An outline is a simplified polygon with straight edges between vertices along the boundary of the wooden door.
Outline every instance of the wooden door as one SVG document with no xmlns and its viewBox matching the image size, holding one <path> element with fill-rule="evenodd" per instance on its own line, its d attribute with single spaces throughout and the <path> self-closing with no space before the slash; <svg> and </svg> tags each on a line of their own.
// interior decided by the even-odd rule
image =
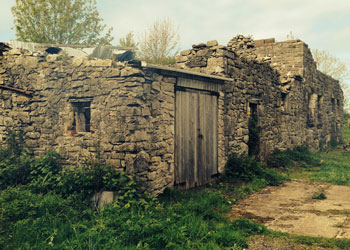
<svg viewBox="0 0 350 250">
<path fill-rule="evenodd" d="M 213 175 L 218 174 L 217 137 L 218 97 L 210 92 L 198 90 L 193 90 L 182 88 L 176 91 L 175 122 L 175 184 L 188 188 L 202 185 L 209 182 Z"/>
</svg>

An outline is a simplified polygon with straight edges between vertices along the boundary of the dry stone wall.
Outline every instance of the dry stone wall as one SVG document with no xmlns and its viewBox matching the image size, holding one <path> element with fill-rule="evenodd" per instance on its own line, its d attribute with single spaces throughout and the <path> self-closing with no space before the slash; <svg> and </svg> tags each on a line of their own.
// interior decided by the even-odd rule
<svg viewBox="0 0 350 250">
<path fill-rule="evenodd" d="M 238 36 L 229 41 L 227 46 L 218 45 L 217 41 L 210 41 L 206 43 L 195 44 L 191 50 L 183 51 L 177 59 L 177 65 L 182 68 L 210 74 L 232 78 L 233 82 L 226 83 L 225 90 L 225 132 L 227 156 L 232 152 L 248 152 L 250 143 L 249 120 L 251 116 L 252 109 L 257 108 L 259 136 L 258 142 L 259 146 L 259 155 L 264 158 L 275 149 L 286 149 L 305 144 L 316 150 L 333 140 L 338 142 L 342 140 L 343 122 L 343 94 L 338 82 L 330 77 L 325 75 L 317 70 L 310 51 L 305 43 L 298 40 L 276 43 L 274 39 L 255 41 L 248 37 Z"/>
<path fill-rule="evenodd" d="M 315 149 L 319 149 L 332 141 L 342 141 L 343 137 L 343 94 L 339 82 L 317 70 L 316 65 L 314 61 L 310 50 L 306 44 L 299 40 L 289 40 L 291 41 L 267 43 L 250 50 L 257 55 L 258 60 L 269 60 L 272 68 L 276 69 L 280 74 L 280 88 L 283 95 L 284 108 L 282 115 L 281 133 L 284 138 L 291 138 L 287 140 L 279 147 L 286 149 L 300 144 L 306 143 Z"/>
<path fill-rule="evenodd" d="M 172 77 L 167 77 L 123 63 L 107 60 L 80 58 L 65 58 L 58 55 L 43 55 L 20 50 L 11 50 L 4 53 L 0 60 L 0 142 L 4 143 L 5 128 L 9 127 L 15 130 L 24 130 L 28 138 L 27 142 L 37 155 L 50 149 L 58 151 L 63 158 L 65 164 L 74 165 L 86 161 L 94 160 L 98 156 L 102 158 L 117 169 L 140 176 L 153 194 L 161 192 L 166 186 L 173 186 L 174 159 L 174 86 L 176 79 Z M 21 90 L 29 91 L 33 94 L 25 94 Z M 17 90 L 8 89 L 9 86 Z"/>
<path fill-rule="evenodd" d="M 93 160 L 98 156 L 117 169 L 139 176 L 152 194 L 157 194 L 174 185 L 175 133 L 175 109 L 176 89 L 180 79 L 192 92 L 197 84 L 203 85 L 208 80 L 218 98 L 218 135 L 218 172 L 222 174 L 227 157 L 233 152 L 255 154 L 265 158 L 275 149 L 285 149 L 305 144 L 317 149 L 333 140 L 341 141 L 343 137 L 343 94 L 338 82 L 317 70 L 310 51 L 305 43 L 298 40 L 278 43 L 271 39 L 257 41 L 241 36 L 236 36 L 226 46 L 220 45 L 215 41 L 193 45 L 192 49 L 183 51 L 177 59 L 177 70 L 158 67 L 142 67 L 134 62 L 119 62 L 89 58 L 72 58 L 60 55 L 34 53 L 24 50 L 14 49 L 3 52 L 0 58 L 0 145 L 5 141 L 5 130 L 8 126 L 14 130 L 24 130 L 28 138 L 27 143 L 37 156 L 50 149 L 60 153 L 65 165 L 74 165 Z M 211 78 L 207 75 L 220 76 Z"/>
</svg>

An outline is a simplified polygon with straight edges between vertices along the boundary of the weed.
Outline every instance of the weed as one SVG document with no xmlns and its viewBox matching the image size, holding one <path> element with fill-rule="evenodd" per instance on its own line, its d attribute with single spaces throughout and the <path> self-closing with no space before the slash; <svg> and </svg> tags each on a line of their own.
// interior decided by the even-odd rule
<svg viewBox="0 0 350 250">
<path fill-rule="evenodd" d="M 242 155 L 238 156 L 237 154 L 232 154 L 229 158 L 226 164 L 225 169 L 224 180 L 234 182 L 241 180 L 242 181 L 251 181 L 255 179 L 265 179 L 268 185 L 272 185 L 277 186 L 283 183 L 283 181 L 286 179 L 272 169 L 268 169 L 263 167 L 263 163 L 259 162 L 253 157 L 246 155 Z"/>
<path fill-rule="evenodd" d="M 25 184 L 29 182 L 28 178 L 30 170 L 30 166 L 34 160 L 30 157 L 31 153 L 25 143 L 25 135 L 23 131 L 16 132 L 10 130 L 6 127 L 6 147 L 0 149 L 0 190 L 4 189 L 8 186 L 14 185 Z"/>
<path fill-rule="evenodd" d="M 273 154 L 272 154 L 267 158 L 266 162 L 269 167 L 274 168 L 280 168 L 278 169 L 295 166 L 304 167 L 311 165 L 317 166 L 320 165 L 320 160 L 313 154 L 312 154 L 307 146 L 303 145 L 304 146 L 298 146 L 293 149 L 288 149 L 284 151 L 283 151 L 276 149 Z"/>
<path fill-rule="evenodd" d="M 326 195 L 322 192 L 321 193 L 315 194 L 312 198 L 312 199 L 319 200 L 323 200 L 327 199 Z"/>
</svg>

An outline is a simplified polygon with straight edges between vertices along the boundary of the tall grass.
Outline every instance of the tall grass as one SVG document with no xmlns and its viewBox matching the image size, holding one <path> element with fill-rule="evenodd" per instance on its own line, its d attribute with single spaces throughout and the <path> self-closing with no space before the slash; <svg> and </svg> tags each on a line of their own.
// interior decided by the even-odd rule
<svg viewBox="0 0 350 250">
<path fill-rule="evenodd" d="M 202 189 L 184 191 L 168 190 L 162 195 L 156 198 L 148 197 L 142 187 L 135 179 L 102 164 L 88 164 L 71 170 L 63 168 L 60 164 L 60 156 L 54 152 L 48 152 L 38 159 L 34 159 L 27 150 L 23 139 L 18 144 L 16 140 L 23 135 L 14 133 L 9 136 L 11 142 L 8 147 L 0 150 L 0 249 L 185 249 L 240 249 L 248 247 L 245 239 L 252 234 L 263 233 L 267 230 L 263 226 L 244 220 L 230 221 L 225 215 L 229 210 L 230 204 L 220 190 Z M 118 197 L 114 203 L 98 209 L 93 208 L 89 202 L 89 197 L 95 192 L 101 190 L 111 190 L 116 192 Z"/>
</svg>

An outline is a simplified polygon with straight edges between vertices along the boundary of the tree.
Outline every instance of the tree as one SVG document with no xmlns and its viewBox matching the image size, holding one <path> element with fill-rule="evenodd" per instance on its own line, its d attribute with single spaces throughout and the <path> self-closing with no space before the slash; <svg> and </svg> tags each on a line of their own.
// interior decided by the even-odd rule
<svg viewBox="0 0 350 250">
<path fill-rule="evenodd" d="M 45 43 L 68 44 L 77 44 L 104 45 L 109 44 L 113 39 L 111 35 L 112 28 L 109 28 L 104 36 L 100 36 L 106 27 L 106 25 L 102 24 L 103 19 L 99 17 L 99 14 L 96 8 L 96 0 L 16 0 L 16 5 L 12 7 L 12 12 L 14 16 L 14 23 L 18 40 L 29 42 Z"/>
<path fill-rule="evenodd" d="M 131 31 L 127 33 L 125 37 L 120 38 L 119 41 L 120 46 L 125 47 L 129 47 L 127 48 L 133 47 L 137 47 L 138 44 L 135 42 L 134 37 L 133 31 Z"/>
<path fill-rule="evenodd" d="M 175 27 L 173 23 L 168 17 L 164 19 L 155 21 L 152 26 L 146 29 L 142 35 L 139 46 L 138 57 L 142 60 L 153 63 L 166 64 L 175 63 L 175 56 L 178 51 L 178 45 L 180 38 L 178 31 Z"/>
<path fill-rule="evenodd" d="M 312 51 L 314 59 L 317 65 L 318 70 L 332 77 L 337 80 L 339 80 L 339 82 L 344 92 L 348 92 L 347 86 L 345 82 L 345 80 L 349 79 L 350 74 L 348 69 L 345 63 L 340 60 L 336 57 L 332 55 L 328 52 L 324 50 L 319 50 L 315 49 Z M 347 107 L 349 105 L 349 101 L 345 94 L 344 96 L 344 103 Z"/>
<path fill-rule="evenodd" d="M 349 72 L 347 68 L 345 63 L 340 60 L 336 57 L 332 55 L 328 52 L 324 50 L 319 50 L 315 49 L 312 51 L 314 59 L 317 65 L 318 70 L 340 81 L 340 83 L 344 83 L 345 80 L 349 78 Z"/>
</svg>

